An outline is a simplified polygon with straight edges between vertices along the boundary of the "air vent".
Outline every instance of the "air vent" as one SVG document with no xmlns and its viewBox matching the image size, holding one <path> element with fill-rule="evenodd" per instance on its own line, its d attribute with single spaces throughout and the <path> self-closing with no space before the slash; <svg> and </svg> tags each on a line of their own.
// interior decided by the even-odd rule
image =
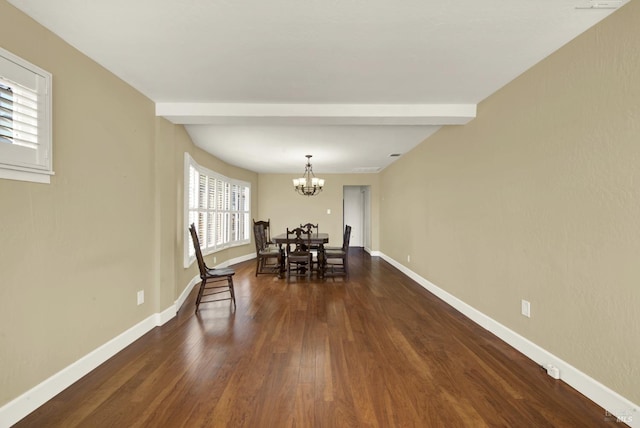
<svg viewBox="0 0 640 428">
<path fill-rule="evenodd" d="M 579 5 L 574 8 L 578 9 L 616 9 L 620 7 L 623 1 L 618 1 L 612 0 L 614 1 L 590 1 Z"/>
<path fill-rule="evenodd" d="M 379 172 L 381 168 L 379 167 L 357 167 L 352 170 L 353 173 L 374 173 Z"/>
</svg>

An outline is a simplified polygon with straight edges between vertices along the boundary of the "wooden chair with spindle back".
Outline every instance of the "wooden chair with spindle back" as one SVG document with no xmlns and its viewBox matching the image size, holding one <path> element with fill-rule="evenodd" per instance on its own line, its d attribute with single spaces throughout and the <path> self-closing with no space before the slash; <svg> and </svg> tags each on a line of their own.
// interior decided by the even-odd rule
<svg viewBox="0 0 640 428">
<path fill-rule="evenodd" d="M 279 274 L 281 265 L 282 255 L 279 248 L 269 245 L 269 243 L 265 241 L 267 234 L 264 230 L 264 225 L 254 221 L 254 238 L 256 250 L 256 258 L 257 262 L 255 276 L 262 274 Z"/>
<path fill-rule="evenodd" d="M 196 302 L 196 313 L 198 312 L 200 303 L 208 303 L 226 300 L 232 300 L 234 307 L 236 306 L 235 296 L 233 284 L 233 278 L 235 271 L 230 268 L 209 268 L 205 262 L 201 251 L 199 239 L 196 230 L 195 224 L 192 223 L 189 229 L 191 236 L 199 269 L 201 281 Z M 227 291 L 231 297 L 223 298 L 212 298 L 207 300 L 203 300 L 210 296 L 216 296 Z"/>
<path fill-rule="evenodd" d="M 310 238 L 311 234 L 308 229 L 296 228 L 290 231 L 287 227 L 286 234 L 286 256 L 287 276 L 289 281 L 292 276 L 297 277 L 310 277 L 312 269 L 312 254 L 310 250 L 311 244 Z"/>
<path fill-rule="evenodd" d="M 324 277 L 335 276 L 343 276 L 348 277 L 349 273 L 348 264 L 348 257 L 351 231 L 352 227 L 346 224 L 343 239 L 343 243 L 341 247 L 325 247 L 324 252 Z"/>
</svg>

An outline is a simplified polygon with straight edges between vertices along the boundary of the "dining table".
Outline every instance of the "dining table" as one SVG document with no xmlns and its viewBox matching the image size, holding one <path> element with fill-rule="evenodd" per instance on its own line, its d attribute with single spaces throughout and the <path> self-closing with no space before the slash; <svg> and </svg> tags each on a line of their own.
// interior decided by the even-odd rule
<svg viewBox="0 0 640 428">
<path fill-rule="evenodd" d="M 325 264 L 324 255 L 324 245 L 329 242 L 329 233 L 311 233 L 309 239 L 311 245 L 318 245 L 318 273 L 319 277 L 323 277 Z M 284 279 L 286 269 L 285 252 L 283 245 L 287 244 L 287 233 L 283 233 L 272 237 L 272 242 L 277 244 L 282 255 L 280 265 L 280 270 L 279 277 Z"/>
</svg>

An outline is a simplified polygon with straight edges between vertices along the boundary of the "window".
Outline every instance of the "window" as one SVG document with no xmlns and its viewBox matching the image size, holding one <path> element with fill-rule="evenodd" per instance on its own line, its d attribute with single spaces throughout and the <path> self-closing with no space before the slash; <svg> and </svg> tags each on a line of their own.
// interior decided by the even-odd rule
<svg viewBox="0 0 640 428">
<path fill-rule="evenodd" d="M 51 74 L 0 48 L 0 178 L 49 183 L 52 174 L 51 111 Z"/>
<path fill-rule="evenodd" d="M 184 264 L 186 268 L 195 260 L 195 252 L 187 229 L 190 224 L 195 223 L 203 254 L 211 253 L 233 246 L 250 243 L 250 183 L 230 179 L 197 164 L 189 155 L 185 152 L 185 218 L 187 222 L 184 228 L 185 232 L 185 239 Z"/>
</svg>

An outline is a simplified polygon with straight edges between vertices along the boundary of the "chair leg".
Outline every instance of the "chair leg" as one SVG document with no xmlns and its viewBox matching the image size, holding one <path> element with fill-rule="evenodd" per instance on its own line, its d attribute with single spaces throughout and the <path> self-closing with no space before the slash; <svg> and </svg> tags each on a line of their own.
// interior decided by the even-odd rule
<svg viewBox="0 0 640 428">
<path fill-rule="evenodd" d="M 200 302 L 202 298 L 203 293 L 205 289 L 206 283 L 206 279 L 202 279 L 200 287 L 196 301 L 196 307 L 195 312 L 197 313 L 198 311 Z"/>
<path fill-rule="evenodd" d="M 230 292 L 234 307 L 236 307 L 236 303 L 234 290 L 233 279 L 230 275 L 228 278 L 229 292 L 230 290 Z"/>
<path fill-rule="evenodd" d="M 348 256 L 344 256 L 339 258 L 335 257 L 336 263 L 326 263 L 325 271 L 324 273 L 325 277 L 333 276 L 344 276 L 347 280 L 349 276 Z"/>
<path fill-rule="evenodd" d="M 199 310 L 199 306 L 202 301 L 207 282 L 205 278 L 201 283 L 196 300 L 196 307 L 195 312 L 197 313 Z M 232 300 L 234 307 L 237 307 L 236 303 L 234 285 L 232 276 L 227 276 L 227 282 L 228 290 L 230 293 L 230 300 Z M 211 302 L 210 300 L 205 302 Z M 224 300 L 229 300 L 227 299 L 221 299 Z"/>
</svg>

